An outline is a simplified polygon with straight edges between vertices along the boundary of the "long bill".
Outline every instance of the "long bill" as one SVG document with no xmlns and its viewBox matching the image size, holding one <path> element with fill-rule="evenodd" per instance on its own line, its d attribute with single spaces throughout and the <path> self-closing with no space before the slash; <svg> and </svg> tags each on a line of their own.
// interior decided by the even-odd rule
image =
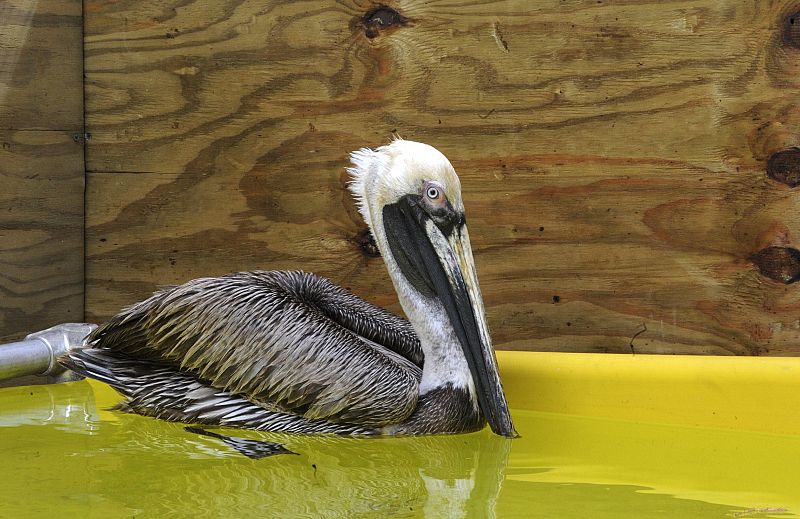
<svg viewBox="0 0 800 519">
<path fill-rule="evenodd" d="M 412 197 L 405 197 L 395 204 L 384 207 L 384 221 L 393 255 L 411 283 L 425 295 L 438 298 L 442 304 L 461 345 L 475 385 L 479 405 L 493 432 L 503 436 L 513 438 L 518 436 L 513 424 L 500 379 L 495 354 L 492 347 L 466 225 L 462 222 L 452 227 L 446 236 Z"/>
</svg>

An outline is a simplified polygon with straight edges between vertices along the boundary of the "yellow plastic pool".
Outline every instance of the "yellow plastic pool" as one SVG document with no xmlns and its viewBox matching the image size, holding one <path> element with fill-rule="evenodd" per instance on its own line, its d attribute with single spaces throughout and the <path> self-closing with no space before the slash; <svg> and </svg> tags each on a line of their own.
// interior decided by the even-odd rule
<svg viewBox="0 0 800 519">
<path fill-rule="evenodd" d="M 510 517 L 582 518 L 625 517 L 796 517 L 800 508 L 800 418 L 800 359 L 639 356 L 500 352 L 498 356 L 520 438 L 509 441 L 486 432 L 464 435 L 415 438 L 361 439 L 268 435 L 245 431 L 227 431 L 233 435 L 277 441 L 298 453 L 255 460 L 245 458 L 217 440 L 188 433 L 179 425 L 107 410 L 120 399 L 109 387 L 93 382 L 0 389 L 0 450 L 3 462 L 0 490 L 0 517 Z"/>
</svg>

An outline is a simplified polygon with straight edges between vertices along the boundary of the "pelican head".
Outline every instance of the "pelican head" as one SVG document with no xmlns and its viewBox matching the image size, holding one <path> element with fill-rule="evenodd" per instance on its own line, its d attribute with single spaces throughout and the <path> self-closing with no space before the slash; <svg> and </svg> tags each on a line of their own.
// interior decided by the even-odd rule
<svg viewBox="0 0 800 519">
<path fill-rule="evenodd" d="M 459 179 L 447 158 L 435 148 L 425 144 L 398 139 L 376 150 L 362 149 L 350 155 L 354 166 L 348 170 L 352 177 L 350 188 L 383 256 L 404 310 L 419 336 L 425 355 L 420 393 L 437 385 L 453 384 L 470 390 L 494 433 L 509 437 L 517 437 L 503 391 L 490 338 L 467 230 Z"/>
</svg>

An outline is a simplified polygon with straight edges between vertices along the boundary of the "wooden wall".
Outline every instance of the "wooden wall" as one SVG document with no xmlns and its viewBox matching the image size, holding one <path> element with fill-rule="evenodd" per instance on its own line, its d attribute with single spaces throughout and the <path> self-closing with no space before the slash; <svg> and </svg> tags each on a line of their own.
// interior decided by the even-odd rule
<svg viewBox="0 0 800 519">
<path fill-rule="evenodd" d="M 800 355 L 800 246 L 799 168 L 800 80 L 800 3 L 762 0 L 615 1 L 611 0 L 387 1 L 383 9 L 365 1 L 105 1 L 87 0 L 85 45 L 88 194 L 87 211 L 87 316 L 100 321 L 161 285 L 237 270 L 301 268 L 322 274 L 376 303 L 400 310 L 381 261 L 363 241 L 363 225 L 345 189 L 348 150 L 385 143 L 393 132 L 435 145 L 450 157 L 461 177 L 476 261 L 497 348 L 564 351 Z"/>
<path fill-rule="evenodd" d="M 83 237 L 84 197 L 82 47 L 81 0 L 4 0 L 0 5 L 0 342 L 65 321 L 83 320 Z"/>
</svg>

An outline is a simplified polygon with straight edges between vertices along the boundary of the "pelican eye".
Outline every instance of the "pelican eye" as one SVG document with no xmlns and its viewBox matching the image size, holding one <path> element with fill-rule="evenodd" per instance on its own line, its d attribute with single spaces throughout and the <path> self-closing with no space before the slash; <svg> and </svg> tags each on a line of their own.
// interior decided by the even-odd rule
<svg viewBox="0 0 800 519">
<path fill-rule="evenodd" d="M 445 197 L 444 192 L 444 188 L 439 184 L 432 181 L 428 181 L 425 185 L 423 190 L 426 198 L 432 202 L 440 204 L 444 201 Z"/>
<path fill-rule="evenodd" d="M 426 182 L 423 187 L 420 194 L 423 202 L 422 207 L 438 228 L 448 237 L 457 226 L 463 225 L 464 221 L 463 214 L 455 210 L 447 198 L 444 186 L 440 183 L 432 180 Z"/>
</svg>

